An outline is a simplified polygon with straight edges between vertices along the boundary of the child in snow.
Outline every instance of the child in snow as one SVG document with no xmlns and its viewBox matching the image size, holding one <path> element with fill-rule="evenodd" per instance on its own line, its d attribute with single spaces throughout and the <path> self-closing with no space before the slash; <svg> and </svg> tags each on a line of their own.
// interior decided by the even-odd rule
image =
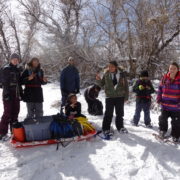
<svg viewBox="0 0 180 180">
<path fill-rule="evenodd" d="M 97 84 L 101 87 L 105 88 L 106 99 L 105 104 L 106 102 L 106 108 L 102 126 L 103 134 L 104 132 L 105 137 L 109 138 L 111 134 L 110 132 L 110 128 L 112 120 L 114 109 L 115 109 L 116 114 L 116 118 L 115 122 L 118 132 L 123 133 L 127 133 L 127 129 L 125 128 L 124 127 L 123 119 L 124 113 L 124 102 L 128 100 L 128 96 L 129 92 L 128 84 L 126 76 L 126 72 L 124 72 L 120 67 L 119 69 L 118 65 L 116 61 L 113 61 L 109 62 L 109 63 L 107 71 L 103 74 L 102 80 L 99 74 L 96 75 Z"/>
<path fill-rule="evenodd" d="M 44 73 L 39 62 L 39 59 L 37 58 L 32 58 L 30 62 L 28 63 L 27 67 L 23 73 L 21 77 L 21 82 L 24 86 L 25 84 L 24 95 L 23 99 L 26 103 L 27 107 L 27 118 L 34 118 L 43 116 L 43 93 L 41 85 L 47 84 L 47 80 L 44 76 Z"/>
<path fill-rule="evenodd" d="M 101 89 L 98 85 L 95 84 L 91 86 L 86 89 L 84 95 L 86 101 L 88 105 L 88 110 L 89 114 L 96 115 L 102 115 L 103 113 L 103 106 L 101 102 L 101 100 L 100 102 L 97 98 Z"/>
<path fill-rule="evenodd" d="M 171 131 L 171 135 L 173 139 L 173 141 L 177 142 L 179 140 L 180 134 L 180 74 L 179 67 L 177 63 L 173 62 L 169 67 L 169 72 L 163 76 L 163 77 L 159 86 L 157 99 L 157 103 L 161 104 L 161 109 L 162 107 L 161 114 L 159 117 L 159 133 L 161 137 L 164 137 L 168 129 L 168 120 L 169 116 L 172 120 L 171 123 L 172 127 Z"/>
<path fill-rule="evenodd" d="M 74 94 L 70 94 L 68 97 L 67 103 L 65 107 L 65 114 L 68 118 L 69 119 L 73 120 L 74 119 L 80 123 L 82 127 L 83 131 L 83 135 L 87 135 L 87 134 L 95 131 L 95 128 L 89 123 L 87 118 L 85 117 L 87 116 L 82 115 L 81 112 L 81 103 L 77 101 L 77 96 Z"/>
<path fill-rule="evenodd" d="M 2 97 L 3 95 L 3 100 L 4 110 L 3 115 L 1 119 L 0 126 L 0 140 L 6 137 L 6 135 L 8 132 L 8 124 L 9 126 L 9 123 L 12 128 L 12 124 L 18 121 L 18 116 L 20 108 L 20 100 L 22 96 L 22 89 L 20 85 L 20 69 L 16 66 L 19 64 L 20 56 L 15 53 L 11 55 L 10 59 L 10 63 L 3 68 L 2 73 L 2 84 L 3 92 Z"/>
<path fill-rule="evenodd" d="M 140 73 L 140 79 L 138 79 L 133 87 L 133 92 L 137 93 L 136 94 L 136 108 L 134 117 L 132 123 L 134 124 L 132 125 L 138 126 L 138 123 L 140 119 L 140 114 L 143 109 L 144 113 L 144 122 L 146 126 L 147 127 L 152 128 L 150 116 L 151 97 L 151 94 L 155 92 L 155 91 L 151 82 L 148 77 L 148 71 L 145 70 Z"/>
<path fill-rule="evenodd" d="M 81 103 L 77 101 L 77 97 L 76 94 L 70 94 L 68 97 L 67 103 L 65 107 L 65 114 L 69 119 L 73 119 L 73 118 L 82 116 L 81 111 Z"/>
</svg>

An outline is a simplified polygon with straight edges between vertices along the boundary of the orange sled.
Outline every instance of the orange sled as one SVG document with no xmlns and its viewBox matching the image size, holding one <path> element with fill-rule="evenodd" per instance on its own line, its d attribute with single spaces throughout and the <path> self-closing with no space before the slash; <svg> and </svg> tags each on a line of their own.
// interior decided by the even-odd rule
<svg viewBox="0 0 180 180">
<path fill-rule="evenodd" d="M 21 142 L 14 139 L 11 140 L 11 143 L 13 147 L 18 148 L 26 148 L 40 146 L 55 144 L 59 143 L 59 142 L 63 143 L 64 142 L 77 142 L 90 139 L 96 135 L 97 133 L 97 131 L 94 131 L 84 136 L 82 135 L 83 136 L 78 136 L 71 138 L 62 138 L 59 140 L 54 139 L 39 141 L 25 142 Z"/>
</svg>

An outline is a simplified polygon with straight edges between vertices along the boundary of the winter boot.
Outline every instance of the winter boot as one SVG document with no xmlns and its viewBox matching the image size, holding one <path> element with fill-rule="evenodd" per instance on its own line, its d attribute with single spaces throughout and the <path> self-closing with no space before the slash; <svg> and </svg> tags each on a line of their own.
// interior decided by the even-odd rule
<svg viewBox="0 0 180 180">
<path fill-rule="evenodd" d="M 6 134 L 5 134 L 0 134 L 0 141 L 4 141 L 9 138 L 8 137 Z"/>
<path fill-rule="evenodd" d="M 109 140 L 112 138 L 110 137 L 114 135 L 113 134 L 110 130 L 105 130 L 104 132 L 103 130 L 104 138 L 104 139 Z"/>
<path fill-rule="evenodd" d="M 138 127 L 138 124 L 136 123 L 132 120 L 131 123 L 132 125 Z"/>
<path fill-rule="evenodd" d="M 147 124 L 146 127 L 152 129 L 153 128 L 152 124 Z"/>
<path fill-rule="evenodd" d="M 173 142 L 175 143 L 179 142 L 179 138 L 173 137 L 172 138 Z"/>
<path fill-rule="evenodd" d="M 117 131 L 121 134 L 127 134 L 128 132 L 129 131 L 125 128 L 121 128 L 121 129 Z"/>
<path fill-rule="evenodd" d="M 166 132 L 164 131 L 159 131 L 159 135 L 161 138 L 165 138 L 165 136 Z"/>
</svg>

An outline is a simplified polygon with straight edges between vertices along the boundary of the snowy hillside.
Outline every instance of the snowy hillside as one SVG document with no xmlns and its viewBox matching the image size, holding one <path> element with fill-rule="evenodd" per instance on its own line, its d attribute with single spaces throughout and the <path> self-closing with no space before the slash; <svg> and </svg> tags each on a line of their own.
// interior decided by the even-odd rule
<svg viewBox="0 0 180 180">
<path fill-rule="evenodd" d="M 87 142 L 72 143 L 64 149 L 60 147 L 58 151 L 56 151 L 56 145 L 23 149 L 14 149 L 8 142 L 0 143 L 0 180 L 76 180 L 139 180 L 180 180 L 180 148 L 173 145 L 166 144 L 162 144 L 156 141 L 152 135 L 152 133 L 158 131 L 158 114 L 151 114 L 152 121 L 154 126 L 153 130 L 145 128 L 142 119 L 139 127 L 133 127 L 130 123 L 134 113 L 134 104 L 125 106 L 125 125 L 129 131 L 129 134 L 125 135 L 120 135 L 115 130 L 115 135 L 111 141 L 104 141 L 97 137 L 97 138 Z M 51 85 L 44 86 L 44 95 L 45 99 L 44 108 L 45 115 L 50 115 L 58 113 L 58 109 L 51 106 L 55 101 L 60 99 L 60 92 L 58 86 L 49 84 Z M 79 96 L 79 101 L 82 102 L 83 114 L 87 115 L 88 119 L 93 122 L 98 126 L 101 126 L 103 116 L 92 117 L 86 113 L 87 106 L 84 100 L 83 95 Z M 20 121 L 26 116 L 26 107 L 24 103 L 21 103 Z M 2 102 L 0 99 L 0 115 L 2 115 Z M 100 96 L 104 104 L 104 95 L 102 91 Z M 1 95 L 2 90 L 0 90 Z"/>
</svg>

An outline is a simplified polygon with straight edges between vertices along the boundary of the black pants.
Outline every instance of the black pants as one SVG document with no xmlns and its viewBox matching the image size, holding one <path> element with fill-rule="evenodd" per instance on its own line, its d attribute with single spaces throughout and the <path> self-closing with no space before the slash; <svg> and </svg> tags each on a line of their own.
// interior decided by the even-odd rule
<svg viewBox="0 0 180 180">
<path fill-rule="evenodd" d="M 96 115 L 103 115 L 103 107 L 102 102 L 97 99 L 93 99 L 95 100 L 86 100 L 88 104 L 88 110 L 89 114 Z"/>
<path fill-rule="evenodd" d="M 117 130 L 119 130 L 124 127 L 123 121 L 124 119 L 123 120 L 124 112 L 124 97 L 118 97 L 116 98 L 106 98 L 106 106 L 105 115 L 103 120 L 102 129 L 103 131 L 108 130 L 110 130 L 110 128 L 112 120 L 114 109 L 115 107 L 116 116 L 115 123 Z"/>
<path fill-rule="evenodd" d="M 179 138 L 180 136 L 180 112 L 176 112 L 170 111 L 162 110 L 161 115 L 159 117 L 159 130 L 162 131 L 167 132 L 168 128 L 168 118 L 170 117 L 172 119 L 171 124 L 172 128 L 171 132 L 171 136 L 174 137 Z"/>
<path fill-rule="evenodd" d="M 92 107 L 94 103 L 94 100 L 90 100 L 87 98 L 85 98 L 86 101 L 88 105 L 88 113 L 91 114 L 92 114 Z"/>
<path fill-rule="evenodd" d="M 61 107 L 65 106 L 67 102 L 68 96 L 70 93 L 68 93 L 61 91 L 62 98 L 61 101 Z"/>
</svg>

